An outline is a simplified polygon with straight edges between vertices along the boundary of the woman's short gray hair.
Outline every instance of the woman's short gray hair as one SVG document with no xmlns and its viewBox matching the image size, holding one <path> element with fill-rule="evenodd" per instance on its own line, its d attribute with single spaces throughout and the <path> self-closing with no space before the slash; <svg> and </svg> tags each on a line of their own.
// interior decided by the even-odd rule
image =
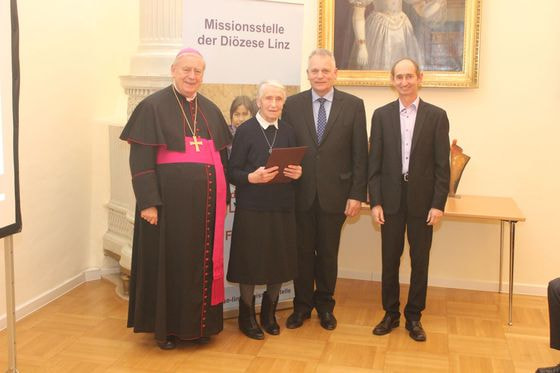
<svg viewBox="0 0 560 373">
<path fill-rule="evenodd" d="M 284 85 L 283 85 L 279 82 L 275 80 L 267 80 L 262 82 L 261 82 L 258 87 L 257 96 L 257 100 L 261 99 L 263 94 L 264 94 L 264 89 L 267 87 L 274 87 L 279 89 L 282 90 L 283 96 L 285 99 L 286 97 L 286 89 Z"/>
</svg>

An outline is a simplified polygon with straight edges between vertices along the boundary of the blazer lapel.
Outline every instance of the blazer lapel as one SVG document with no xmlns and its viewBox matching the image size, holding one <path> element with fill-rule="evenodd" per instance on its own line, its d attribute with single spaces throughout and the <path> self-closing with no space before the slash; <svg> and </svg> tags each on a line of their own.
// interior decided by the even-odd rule
<svg viewBox="0 0 560 373">
<path fill-rule="evenodd" d="M 316 145 L 318 145 L 317 138 L 317 134 L 313 112 L 313 104 L 312 99 L 311 90 L 308 90 L 305 96 L 303 97 L 305 101 L 302 104 L 304 120 L 310 136 L 313 140 Z"/>
<path fill-rule="evenodd" d="M 340 113 L 343 106 L 343 98 L 339 95 L 337 90 L 334 89 L 333 101 L 330 109 L 329 116 L 323 136 L 321 142 L 324 142 L 332 129 Z"/>
<path fill-rule="evenodd" d="M 416 145 L 421 135 L 421 132 L 425 121 L 426 115 L 425 106 L 424 102 L 420 99 L 419 101 L 416 118 L 414 128 L 411 149 L 411 158 L 414 151 Z"/>
</svg>

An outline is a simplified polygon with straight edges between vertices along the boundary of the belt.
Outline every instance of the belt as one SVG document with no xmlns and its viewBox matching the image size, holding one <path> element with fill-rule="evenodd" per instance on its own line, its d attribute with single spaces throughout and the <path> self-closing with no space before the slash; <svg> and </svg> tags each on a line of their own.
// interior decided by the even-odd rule
<svg viewBox="0 0 560 373">
<path fill-rule="evenodd" d="M 402 179 L 404 182 L 408 182 L 409 180 L 409 175 L 408 173 L 404 173 L 403 175 L 402 173 Z"/>
</svg>

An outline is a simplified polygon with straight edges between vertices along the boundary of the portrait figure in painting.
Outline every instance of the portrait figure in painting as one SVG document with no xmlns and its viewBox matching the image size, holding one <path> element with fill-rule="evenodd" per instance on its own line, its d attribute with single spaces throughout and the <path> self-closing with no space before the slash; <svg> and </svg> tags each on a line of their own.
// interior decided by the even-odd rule
<svg viewBox="0 0 560 373">
<path fill-rule="evenodd" d="M 393 63 L 401 58 L 408 57 L 418 61 L 423 70 L 462 71 L 462 50 L 464 22 L 464 0 L 335 0 L 335 28 L 334 43 L 335 55 L 342 69 L 355 70 L 389 70 Z"/>
</svg>

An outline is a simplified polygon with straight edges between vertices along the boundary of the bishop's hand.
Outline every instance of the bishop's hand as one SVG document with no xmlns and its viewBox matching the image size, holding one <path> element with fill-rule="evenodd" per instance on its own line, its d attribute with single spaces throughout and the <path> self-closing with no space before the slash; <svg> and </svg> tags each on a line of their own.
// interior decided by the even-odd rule
<svg viewBox="0 0 560 373">
<path fill-rule="evenodd" d="M 145 209 L 140 212 L 140 217 L 145 220 L 149 223 L 153 225 L 157 225 L 158 219 L 158 212 L 156 207 L 150 207 Z"/>
</svg>

